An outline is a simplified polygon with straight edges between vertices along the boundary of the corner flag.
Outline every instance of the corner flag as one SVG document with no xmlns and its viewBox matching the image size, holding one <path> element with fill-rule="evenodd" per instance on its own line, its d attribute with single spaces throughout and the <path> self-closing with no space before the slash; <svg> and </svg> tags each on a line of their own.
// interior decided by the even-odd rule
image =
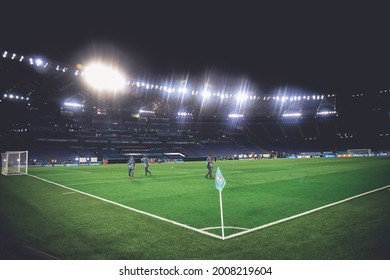
<svg viewBox="0 0 390 280">
<path fill-rule="evenodd" d="M 226 183 L 226 181 L 222 174 L 222 173 L 219 167 L 218 167 L 216 172 L 215 181 L 215 185 L 219 192 L 220 203 L 221 221 L 222 240 L 224 240 L 224 228 L 223 215 L 222 196 L 222 191 Z"/>
<path fill-rule="evenodd" d="M 218 167 L 216 172 L 215 181 L 215 187 L 220 191 L 222 191 L 226 183 L 226 181 L 222 174 L 222 173 L 219 167 Z"/>
</svg>

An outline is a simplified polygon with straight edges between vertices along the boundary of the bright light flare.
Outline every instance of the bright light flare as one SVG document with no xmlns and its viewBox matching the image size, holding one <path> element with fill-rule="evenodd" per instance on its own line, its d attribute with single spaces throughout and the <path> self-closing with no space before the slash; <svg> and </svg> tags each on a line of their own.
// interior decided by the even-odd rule
<svg viewBox="0 0 390 280">
<path fill-rule="evenodd" d="M 247 94 L 243 93 L 239 92 L 241 93 L 239 93 L 236 95 L 236 99 L 238 103 L 242 103 L 244 102 L 249 98 Z"/>
<path fill-rule="evenodd" d="M 296 117 L 300 117 L 303 115 L 300 113 L 284 113 L 283 116 L 284 117 L 292 118 Z"/>
<path fill-rule="evenodd" d="M 84 72 L 84 76 L 88 84 L 94 88 L 98 90 L 102 90 L 117 91 L 123 89 L 125 85 L 126 81 L 124 75 L 117 70 L 110 67 L 102 64 L 97 63 L 86 66 Z"/>
<path fill-rule="evenodd" d="M 227 116 L 230 118 L 243 118 L 243 114 L 240 114 L 232 113 Z"/>
</svg>

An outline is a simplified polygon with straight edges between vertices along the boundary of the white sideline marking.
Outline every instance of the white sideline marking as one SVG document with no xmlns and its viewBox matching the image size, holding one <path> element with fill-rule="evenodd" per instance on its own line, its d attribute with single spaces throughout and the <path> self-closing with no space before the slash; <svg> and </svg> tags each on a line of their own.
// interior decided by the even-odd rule
<svg viewBox="0 0 390 280">
<path fill-rule="evenodd" d="M 146 212 L 117 203 L 97 196 L 90 194 L 62 185 L 58 183 L 47 180 L 34 175 L 28 174 L 27 175 L 46 182 L 50 183 L 69 190 L 92 197 L 99 200 L 119 206 L 132 211 L 152 217 L 181 227 L 213 237 L 222 240 L 222 237 L 215 234 L 210 233 L 206 231 L 189 226 L 188 225 L 173 221 L 153 214 Z"/>
<path fill-rule="evenodd" d="M 268 227 L 274 225 L 287 221 L 306 215 L 326 208 L 345 202 L 365 195 L 385 189 L 389 187 L 390 185 L 389 185 L 376 189 L 357 195 L 338 201 L 330 204 L 313 209 L 302 213 L 285 218 L 280 220 L 263 225 L 255 228 L 249 229 L 249 230 L 237 233 L 227 236 L 225 236 L 225 240 L 231 238 L 235 237 L 252 232 Z"/>
<path fill-rule="evenodd" d="M 70 192 L 66 192 L 61 194 L 75 194 L 77 192 L 72 192 L 74 191 Z"/>
</svg>

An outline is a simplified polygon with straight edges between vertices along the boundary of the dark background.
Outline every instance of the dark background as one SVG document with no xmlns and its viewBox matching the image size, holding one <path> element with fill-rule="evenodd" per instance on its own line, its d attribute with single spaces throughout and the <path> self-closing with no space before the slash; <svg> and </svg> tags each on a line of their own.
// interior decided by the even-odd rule
<svg viewBox="0 0 390 280">
<path fill-rule="evenodd" d="M 188 75 L 189 79 L 202 79 L 210 73 L 228 78 L 246 79 L 263 92 L 286 86 L 299 87 L 309 91 L 335 92 L 340 96 L 362 91 L 373 92 L 388 87 L 390 41 L 388 35 L 389 17 L 385 7 L 372 2 L 346 4 L 338 2 L 256 1 L 82 1 L 75 2 L 69 1 L 2 3 L 1 14 L 1 49 L 26 55 L 35 54 L 44 55 L 49 59 L 71 64 L 85 63 L 92 54 L 111 58 L 123 67 L 131 77 L 156 79 L 173 75 Z"/>
</svg>

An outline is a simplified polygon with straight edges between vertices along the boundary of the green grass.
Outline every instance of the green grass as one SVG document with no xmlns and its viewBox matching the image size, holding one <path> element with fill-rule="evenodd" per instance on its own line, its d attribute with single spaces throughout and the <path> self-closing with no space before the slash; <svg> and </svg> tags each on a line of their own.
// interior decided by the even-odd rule
<svg viewBox="0 0 390 280">
<path fill-rule="evenodd" d="M 0 231 L 4 237 L 0 251 L 5 259 L 21 258 L 10 249 L 10 244 L 23 244 L 63 259 L 390 259 L 390 192 L 387 188 L 289 221 L 226 240 L 221 240 L 78 193 L 29 176 L 0 176 Z M 214 165 L 220 167 L 227 182 L 223 193 L 224 221 L 225 226 L 253 228 L 382 187 L 390 185 L 390 158 L 350 158 L 320 159 L 285 159 L 254 161 L 219 161 Z M 127 165 L 116 165 L 81 167 L 30 168 L 29 174 L 96 196 L 198 229 L 220 226 L 219 196 L 213 181 L 204 179 L 207 170 L 204 162 L 151 164 L 152 176 L 144 176 L 143 167 L 138 163 L 134 180 L 127 179 Z M 225 235 L 230 235 L 241 230 L 226 228 Z M 221 229 L 208 231 L 221 236 Z"/>
</svg>

